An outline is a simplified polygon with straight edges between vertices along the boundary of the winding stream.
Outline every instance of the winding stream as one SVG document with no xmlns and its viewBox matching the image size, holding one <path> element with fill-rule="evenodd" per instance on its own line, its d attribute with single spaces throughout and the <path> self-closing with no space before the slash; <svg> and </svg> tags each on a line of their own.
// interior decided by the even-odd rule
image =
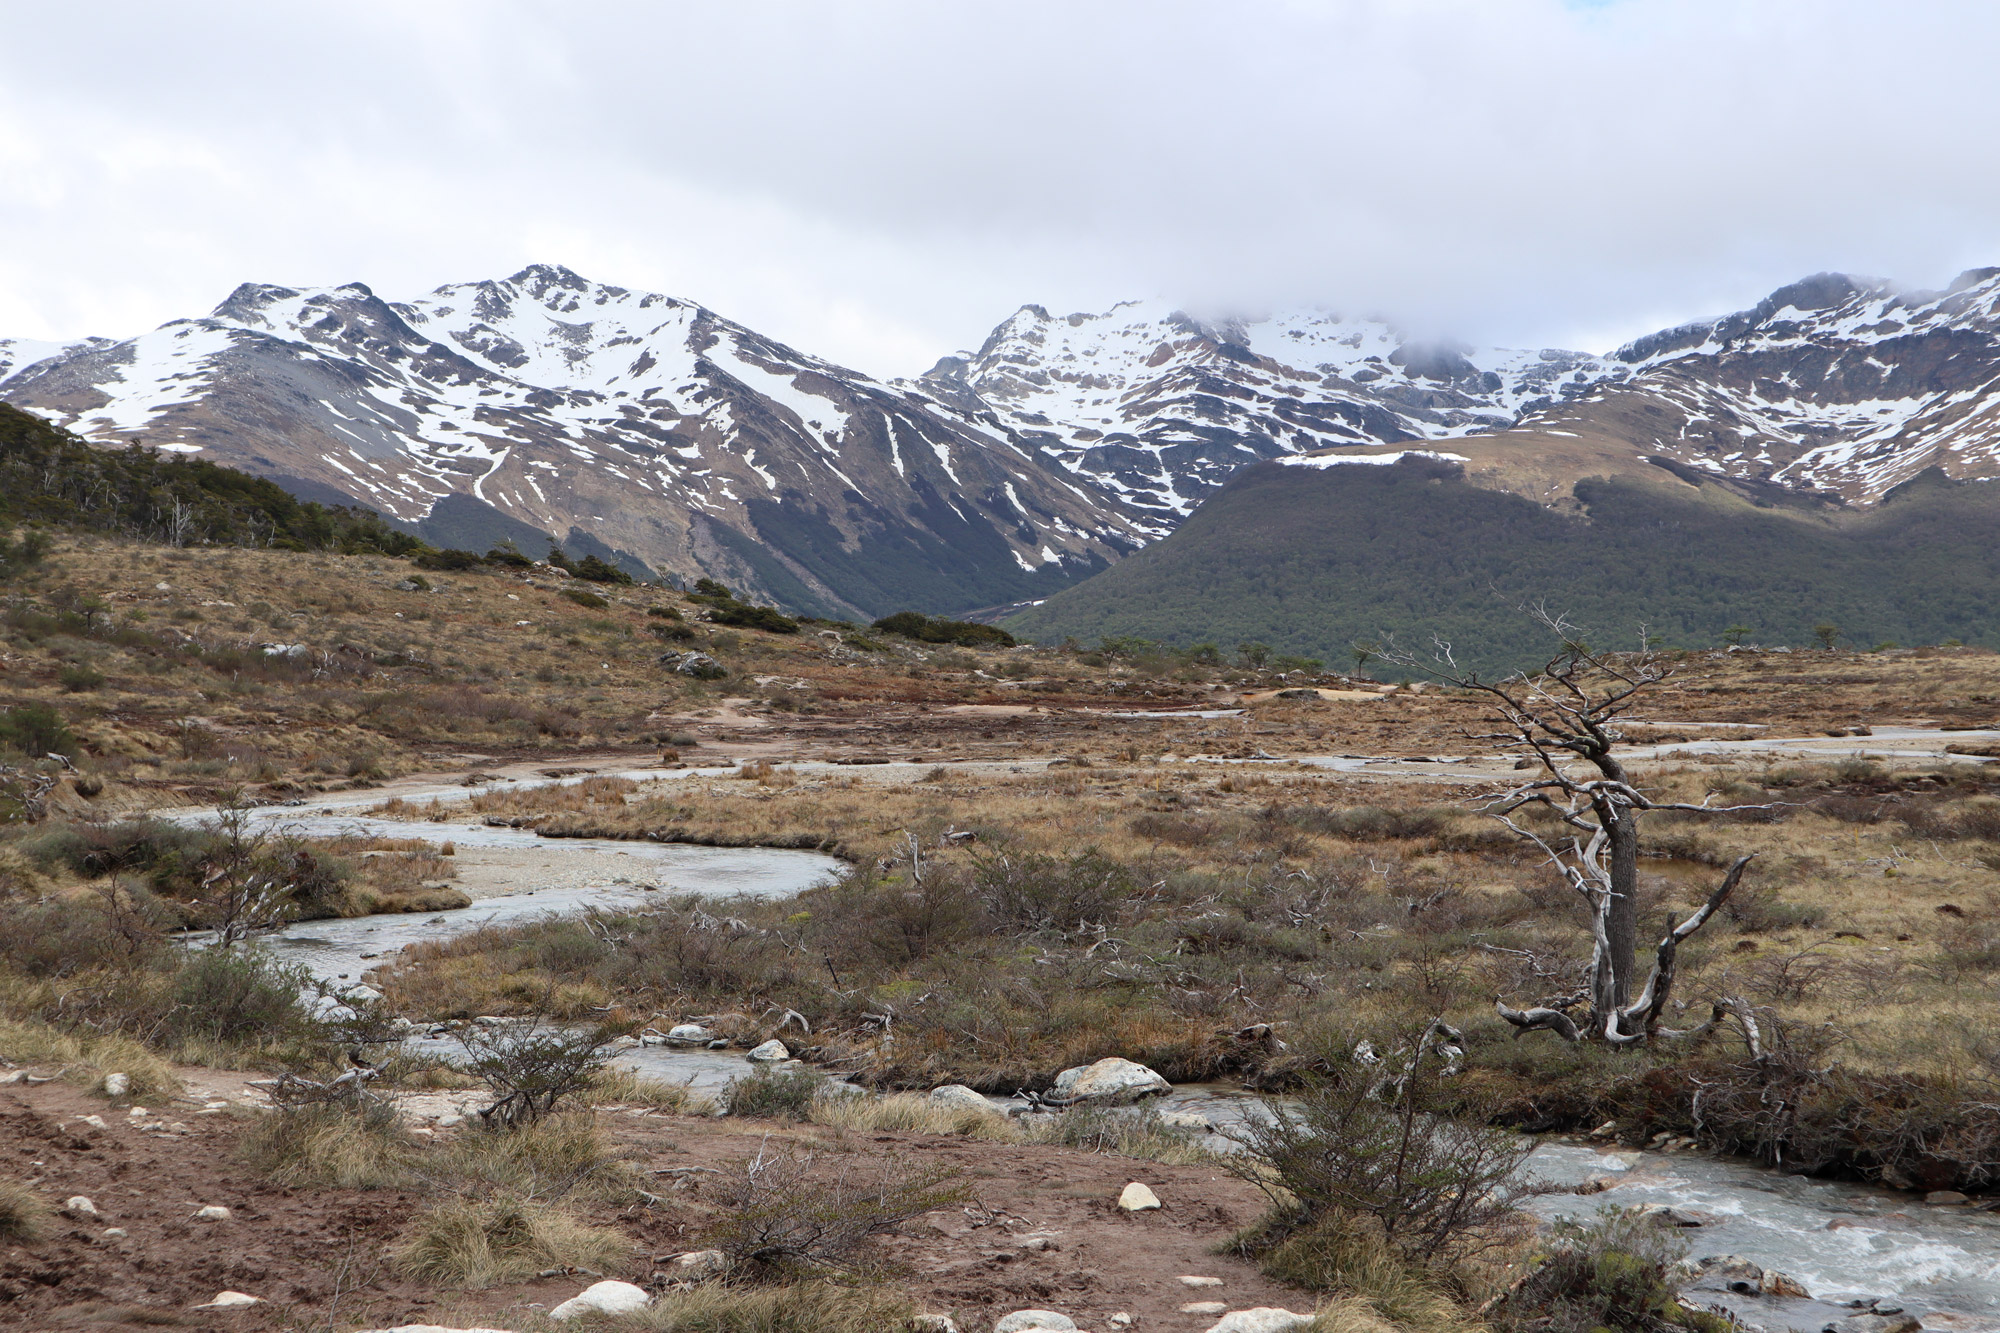
<svg viewBox="0 0 2000 1333">
<path fill-rule="evenodd" d="M 1816 1298 L 1806 1302 L 1697 1292 L 1702 1299 L 1731 1305 L 1749 1324 L 1817 1333 L 1826 1322 L 1854 1313 L 1837 1303 L 1878 1297 L 1903 1303 L 1930 1328 L 2000 1333 L 2000 1215 L 1959 1206 L 1926 1206 L 1914 1196 L 1853 1184 L 1785 1175 L 1745 1163 L 1696 1155 L 1617 1151 L 1551 1140 L 1536 1149 L 1529 1170 L 1562 1185 L 1606 1177 L 1616 1182 L 1600 1196 L 1557 1195 L 1529 1205 L 1539 1216 L 1588 1219 L 1603 1207 L 1664 1203 L 1710 1215 L 1711 1223 L 1687 1232 L 1692 1255 L 1736 1254 L 1801 1281 Z M 307 834 L 449 839 L 466 862 L 527 852 L 559 857 L 568 873 L 442 913 L 299 922 L 272 937 L 271 946 L 326 979 L 353 981 L 408 943 L 449 937 L 470 929 L 588 907 L 627 908 L 657 901 L 666 894 L 779 897 L 801 891 L 839 869 L 839 862 L 819 853 L 758 848 L 730 849 L 598 839 L 542 839 L 530 831 L 457 823 L 432 825 L 364 816 L 357 811 L 382 799 L 374 792 L 302 809 L 271 807 L 255 812 L 257 823 Z M 1634 757 L 1741 752 L 1938 759 L 1945 743 L 2000 741 L 2000 732 L 1881 728 L 1873 736 L 1696 741 L 1640 748 Z M 645 1047 L 622 1051 L 616 1063 L 653 1076 L 716 1091 L 748 1068 L 736 1053 Z M 1166 1105 L 1200 1112 L 1220 1126 L 1254 1113 L 1257 1099 L 1218 1085 L 1176 1088 Z M 461 785 L 401 792 L 408 800 L 454 802 L 473 794 Z M 651 781 L 731 771 L 651 769 L 599 774 Z M 1385 760 L 1319 755 L 1303 762 L 1350 771 Z M 574 777 L 491 784 L 501 789 L 583 780 Z M 199 822 L 213 811 L 161 812 L 177 822 Z M 835 765 L 801 762 L 797 770 L 835 769 Z"/>
</svg>

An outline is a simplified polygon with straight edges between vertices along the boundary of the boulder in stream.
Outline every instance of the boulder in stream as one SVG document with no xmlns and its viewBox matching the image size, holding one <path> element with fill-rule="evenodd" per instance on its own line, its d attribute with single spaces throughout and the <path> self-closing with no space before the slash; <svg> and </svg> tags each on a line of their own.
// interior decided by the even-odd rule
<svg viewBox="0 0 2000 1333">
<path fill-rule="evenodd" d="M 774 1038 L 759 1045 L 748 1052 L 745 1059 L 753 1063 L 776 1063 L 791 1059 L 791 1053 L 784 1043 Z"/>
<path fill-rule="evenodd" d="M 1078 1101 L 1126 1101 L 1171 1092 L 1171 1086 L 1164 1077 L 1143 1064 L 1117 1057 L 1108 1057 L 1088 1065 L 1063 1070 L 1056 1078 L 1050 1098 L 1061 1102 Z"/>
<path fill-rule="evenodd" d="M 928 1100 L 933 1104 L 950 1109 L 992 1112 L 996 1108 L 983 1095 L 963 1084 L 950 1084 L 933 1089 L 928 1095 Z"/>
<path fill-rule="evenodd" d="M 705 1046 L 718 1038 L 718 1034 L 712 1030 L 699 1024 L 691 1023 L 684 1023 L 673 1026 L 666 1034 L 665 1040 L 668 1045 L 680 1046 L 685 1045 L 700 1045 Z"/>
</svg>

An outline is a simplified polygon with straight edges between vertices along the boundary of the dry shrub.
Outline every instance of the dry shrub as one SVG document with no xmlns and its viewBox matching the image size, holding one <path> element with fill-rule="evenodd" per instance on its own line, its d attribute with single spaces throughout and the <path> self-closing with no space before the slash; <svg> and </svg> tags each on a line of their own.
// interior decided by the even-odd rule
<svg viewBox="0 0 2000 1333">
<path fill-rule="evenodd" d="M 1516 1204 L 1539 1191 L 1519 1178 L 1518 1169 L 1535 1145 L 1478 1119 L 1428 1115 L 1428 1102 L 1437 1095 L 1437 1059 L 1406 1052 L 1421 1049 L 1413 1039 L 1384 1068 L 1401 1067 L 1398 1082 L 1365 1066 L 1309 1082 L 1290 1103 L 1265 1102 L 1263 1115 L 1249 1118 L 1230 1134 L 1244 1150 L 1224 1163 L 1231 1172 L 1264 1191 L 1273 1206 L 1266 1222 L 1266 1247 L 1276 1249 L 1294 1234 L 1316 1234 L 1330 1227 L 1378 1238 L 1404 1262 L 1420 1268 L 1461 1260 L 1504 1242 L 1513 1225 Z"/>
<path fill-rule="evenodd" d="M 765 1150 L 724 1177 L 715 1200 L 723 1206 L 706 1231 L 706 1243 L 723 1251 L 739 1271 L 751 1276 L 777 1277 L 851 1272 L 869 1267 L 869 1242 L 930 1211 L 965 1201 L 970 1191 L 955 1182 L 956 1170 L 879 1159 L 868 1164 L 872 1174 L 864 1175 L 852 1155 L 843 1155 L 834 1165 L 824 1165 L 816 1154 L 789 1148 Z"/>
<path fill-rule="evenodd" d="M 0 1239 L 19 1242 L 32 1241 L 40 1235 L 47 1218 L 48 1210 L 45 1204 L 25 1185 L 15 1180 L 0 1178 Z"/>
<path fill-rule="evenodd" d="M 803 1120 L 809 1117 L 825 1082 L 817 1071 L 807 1067 L 776 1068 L 768 1066 L 755 1069 L 749 1076 L 731 1080 L 724 1092 L 724 1104 L 728 1115 L 754 1118 Z"/>
<path fill-rule="evenodd" d="M 393 1108 L 377 1103 L 353 1110 L 327 1105 L 308 1105 L 278 1110 L 260 1118 L 243 1137 L 239 1151 L 246 1162 L 276 1184 L 284 1187 L 381 1188 L 405 1183 L 414 1148 Z"/>
<path fill-rule="evenodd" d="M 554 1204 L 506 1194 L 480 1199 L 465 1197 L 445 1200 L 419 1216 L 394 1252 L 395 1265 L 408 1276 L 437 1284 L 476 1288 L 525 1279 L 549 1268 L 575 1267 L 601 1271 L 614 1268 L 629 1254 L 629 1243 L 614 1231 L 589 1225 Z"/>
<path fill-rule="evenodd" d="M 1687 1251 L 1685 1240 L 1652 1220 L 1607 1210 L 1595 1224 L 1558 1223 L 1555 1243 L 1523 1284 L 1502 1299 L 1493 1311 L 1495 1327 L 1505 1333 L 1590 1333 L 1607 1328 L 1642 1333 L 1662 1333 L 1669 1329 L 1733 1329 L 1734 1322 L 1682 1309 L 1677 1300 L 1686 1275 L 1679 1266 Z"/>
</svg>

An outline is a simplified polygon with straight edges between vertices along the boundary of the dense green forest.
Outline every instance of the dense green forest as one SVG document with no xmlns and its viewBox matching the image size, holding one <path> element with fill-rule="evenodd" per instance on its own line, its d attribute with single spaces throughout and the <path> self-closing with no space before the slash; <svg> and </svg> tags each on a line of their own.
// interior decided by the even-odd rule
<svg viewBox="0 0 2000 1333">
<path fill-rule="evenodd" d="M 198 459 L 132 446 L 117 451 L 97 448 L 27 412 L 0 403 L 0 524 L 32 523 L 121 534 L 178 545 L 224 544 L 297 549 L 370 550 L 399 555 L 426 549 L 423 541 L 390 527 L 374 511 L 301 502 L 273 482 Z"/>
<path fill-rule="evenodd" d="M 1988 483 L 1953 483 L 1934 470 L 1899 488 L 1876 508 L 1847 513 L 1759 507 L 1720 486 L 1587 480 L 1575 486 L 1585 516 L 1568 516 L 1514 495 L 1469 485 L 1455 464 L 1409 458 L 1392 465 L 1306 469 L 1265 464 L 1243 469 L 1169 537 L 1079 585 L 1002 621 L 1015 634 L 1044 642 L 1136 638 L 1175 646 L 1252 641 L 1334 663 L 1351 662 L 1354 646 L 1393 638 L 1427 648 L 1434 633 L 1452 640 L 1462 659 L 1490 668 L 1526 666 L 1546 655 L 1550 639 L 1522 610 L 1535 602 L 1566 615 L 1602 646 L 1634 646 L 1642 625 L 1668 646 L 1711 646 L 1730 640 L 1805 647 L 1830 636 L 1857 647 L 1962 642 L 2000 647 L 2000 492 Z"/>
</svg>

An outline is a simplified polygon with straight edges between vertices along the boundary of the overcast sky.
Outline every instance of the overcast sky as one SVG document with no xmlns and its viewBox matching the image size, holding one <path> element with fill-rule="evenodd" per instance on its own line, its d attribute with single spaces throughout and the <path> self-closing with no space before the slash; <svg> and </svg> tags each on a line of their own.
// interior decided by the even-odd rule
<svg viewBox="0 0 2000 1333">
<path fill-rule="evenodd" d="M 605 281 L 686 296 L 787 342 L 880 375 L 917 372 L 1029 301 L 1063 312 L 1149 295 L 1213 313 L 1305 304 L 1388 314 L 1419 331 L 1486 343 L 1602 349 L 1652 327 L 1748 305 L 1782 282 L 1829 268 L 1939 286 L 1965 267 L 2000 263 L 2000 110 L 1991 63 L 2000 46 L 2000 8 L 1985 0 L 1131 0 L 730 0 L 562 3 L 343 0 L 336 4 L 0 1 L 0 336 L 124 335 L 206 310 L 242 280 L 312 285 L 361 280 L 392 299 L 549 260 Z"/>
</svg>

